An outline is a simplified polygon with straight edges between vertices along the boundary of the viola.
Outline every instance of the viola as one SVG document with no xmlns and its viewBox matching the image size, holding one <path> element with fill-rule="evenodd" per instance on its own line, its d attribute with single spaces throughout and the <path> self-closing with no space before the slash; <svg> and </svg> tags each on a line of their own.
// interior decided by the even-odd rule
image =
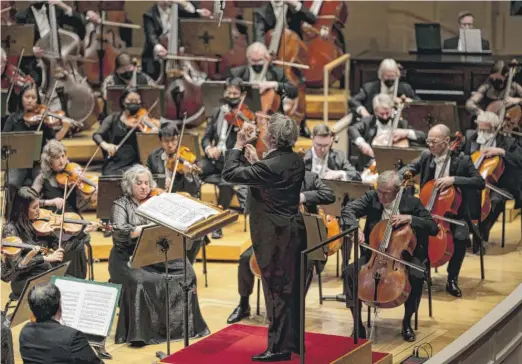
<svg viewBox="0 0 522 364">
<path fill-rule="evenodd" d="M 40 124 L 43 118 L 44 124 L 52 128 L 57 128 L 61 127 L 63 119 L 69 121 L 73 126 L 81 128 L 82 124 L 66 116 L 64 111 L 60 110 L 56 111 L 50 111 L 47 106 L 40 104 L 36 105 L 34 109 L 24 113 L 24 120 L 26 124 L 34 126 Z"/>
<path fill-rule="evenodd" d="M 165 192 L 166 191 L 160 188 L 153 188 L 149 193 L 146 198 L 140 201 L 140 204 L 142 204 L 149 200 L 151 198 L 155 196 L 157 196 Z"/>
<path fill-rule="evenodd" d="M 139 131 L 143 133 L 147 133 L 156 132 L 159 128 L 161 124 L 159 120 L 154 118 L 150 117 L 147 109 L 141 108 L 136 114 L 132 115 L 127 115 L 124 121 L 123 121 L 128 127 L 132 128 L 136 126 Z"/>
<path fill-rule="evenodd" d="M 35 84 L 34 79 L 30 76 L 25 74 L 16 66 L 12 64 L 8 64 L 6 67 L 5 74 L 8 80 L 9 84 L 13 84 L 13 88 L 14 92 L 18 94 L 23 86 L 28 83 Z"/>
<path fill-rule="evenodd" d="M 425 183 L 421 189 L 419 197 L 422 203 L 431 214 L 438 225 L 439 231 L 437 235 L 429 237 L 428 253 L 430 260 L 430 266 L 436 268 L 445 264 L 450 260 L 454 250 L 453 236 L 450 227 L 450 221 L 444 218 L 448 214 L 456 215 L 460 207 L 462 200 L 462 194 L 458 188 L 451 186 L 443 190 L 438 190 L 435 186 L 435 179 Z M 456 138 L 449 150 L 453 152 L 457 151 L 460 147 L 463 141 L 463 133 L 457 132 Z M 439 176 L 436 178 L 441 178 L 451 159 L 451 153 L 448 153 L 442 167 Z"/>
<path fill-rule="evenodd" d="M 234 126 L 238 128 L 242 128 L 244 121 L 249 122 L 255 120 L 255 115 L 253 111 L 245 104 L 241 103 L 237 109 L 230 110 L 227 114 L 225 114 L 224 118 L 230 126 Z"/>
<path fill-rule="evenodd" d="M 196 155 L 192 152 L 191 152 L 189 148 L 185 146 L 181 146 L 178 153 L 178 161 L 177 166 L 176 173 L 184 173 L 183 167 L 183 163 L 188 162 L 191 166 L 192 171 L 198 174 L 202 174 L 203 170 L 196 164 L 197 162 Z M 167 169 L 173 172 L 176 165 L 176 155 L 172 155 L 174 156 L 168 158 L 167 163 Z"/>
<path fill-rule="evenodd" d="M 401 305 L 408 299 L 411 289 L 408 277 L 408 272 L 405 265 L 385 256 L 373 252 L 368 263 L 361 267 L 359 275 L 359 298 L 368 305 L 383 308 L 393 308 Z M 370 234 L 370 246 L 397 259 L 402 259 L 403 254 L 406 250 L 411 256 L 416 246 L 417 242 L 411 226 L 406 224 L 393 229 L 391 219 L 385 219 L 376 224 Z M 400 202 L 406 187 L 413 183 L 412 174 L 407 172 L 405 179 L 396 197 L 390 216 L 398 214 Z"/>
<path fill-rule="evenodd" d="M 23 243 L 19 237 L 13 236 L 8 236 L 1 239 L 1 253 L 6 256 L 13 258 L 19 256 L 23 250 L 35 250 L 42 253 L 46 254 L 49 250 L 39 246 Z"/>
<path fill-rule="evenodd" d="M 60 187 L 65 187 L 66 183 L 70 187 L 74 186 L 83 194 L 87 196 L 91 196 L 97 192 L 97 181 L 87 178 L 84 174 L 84 170 L 80 165 L 76 163 L 68 162 L 65 167 L 64 170 L 56 174 L 56 179 Z"/>
<path fill-rule="evenodd" d="M 44 236 L 59 235 L 62 223 L 62 215 L 54 213 L 52 211 L 44 209 L 40 209 L 38 218 L 33 223 L 33 227 L 38 237 L 39 236 Z M 78 214 L 70 212 L 65 212 L 63 219 L 63 233 L 70 235 L 75 235 L 81 232 L 84 226 L 94 224 L 98 225 L 98 223 L 87 220 L 81 219 Z M 100 224 L 103 231 L 110 231 L 111 227 L 105 224 Z"/>
</svg>

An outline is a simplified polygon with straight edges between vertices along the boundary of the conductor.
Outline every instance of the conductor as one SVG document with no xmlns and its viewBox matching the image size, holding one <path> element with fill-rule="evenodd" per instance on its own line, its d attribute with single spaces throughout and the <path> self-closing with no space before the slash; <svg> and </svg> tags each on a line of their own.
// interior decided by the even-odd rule
<svg viewBox="0 0 522 364">
<path fill-rule="evenodd" d="M 267 313 L 270 322 L 268 330 L 268 346 L 266 351 L 252 357 L 253 361 L 265 362 L 290 360 L 292 352 L 298 352 L 298 342 L 293 336 L 291 307 L 294 297 L 292 291 L 294 276 L 295 253 L 298 246 L 298 230 L 297 221 L 300 198 L 300 190 L 305 174 L 305 167 L 302 158 L 291 150 L 298 138 L 299 131 L 295 121 L 281 114 L 273 114 L 268 122 L 267 131 L 261 138 L 269 150 L 262 159 L 252 164 L 247 163 L 242 156 L 244 149 L 246 158 L 257 151 L 248 142 L 255 130 L 253 125 L 245 123 L 242 130 L 238 132 L 235 147 L 228 152 L 222 173 L 223 181 L 250 186 L 252 199 L 251 203 L 250 226 L 252 245 L 260 268 Z"/>
</svg>

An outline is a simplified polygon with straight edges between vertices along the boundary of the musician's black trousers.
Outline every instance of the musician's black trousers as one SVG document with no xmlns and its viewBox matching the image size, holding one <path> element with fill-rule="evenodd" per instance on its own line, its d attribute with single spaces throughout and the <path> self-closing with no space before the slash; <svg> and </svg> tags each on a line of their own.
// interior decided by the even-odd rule
<svg viewBox="0 0 522 364">
<path fill-rule="evenodd" d="M 452 256 L 448 264 L 447 270 L 448 276 L 448 281 L 453 280 L 458 280 L 458 278 L 466 252 L 466 248 L 470 240 L 469 235 L 469 230 L 467 226 L 463 227 L 458 225 L 451 224 L 454 242 L 454 251 Z"/>
<path fill-rule="evenodd" d="M 493 226 L 503 211 L 506 203 L 506 198 L 497 193 L 491 190 L 491 209 L 490 213 L 486 219 L 480 224 L 480 230 L 482 237 L 485 241 L 489 241 L 490 230 Z"/>
<path fill-rule="evenodd" d="M 218 175 L 220 180 L 224 162 L 222 157 L 216 161 L 206 157 L 201 160 L 200 168 L 201 167 L 203 171 L 202 180 L 205 182 L 206 177 L 213 175 Z M 221 182 L 217 184 L 219 190 L 218 199 L 217 203 L 225 210 L 229 209 L 234 193 L 234 186 L 225 182 L 221 181 Z M 238 188 L 237 195 L 239 201 L 242 207 L 246 203 L 247 188 Z"/>
</svg>

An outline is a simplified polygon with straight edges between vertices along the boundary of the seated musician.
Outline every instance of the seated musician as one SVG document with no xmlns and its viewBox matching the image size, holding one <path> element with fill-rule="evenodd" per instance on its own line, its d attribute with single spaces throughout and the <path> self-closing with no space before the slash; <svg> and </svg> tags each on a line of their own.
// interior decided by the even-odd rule
<svg viewBox="0 0 522 364">
<path fill-rule="evenodd" d="M 315 126 L 312 132 L 312 143 L 313 147 L 307 151 L 304 157 L 305 166 L 306 170 L 314 172 L 324 179 L 351 181 L 361 181 L 360 173 L 352 166 L 342 151 L 332 148 L 334 137 L 329 127 L 325 124 L 320 124 Z"/>
<path fill-rule="evenodd" d="M 379 174 L 377 181 L 377 189 L 366 193 L 363 197 L 350 202 L 344 206 L 341 213 L 344 227 L 356 227 L 360 218 L 366 217 L 364 231 L 359 230 L 359 239 L 363 242 L 370 244 L 370 234 L 377 223 L 384 219 L 391 219 L 394 227 L 410 224 L 418 241 L 411 257 L 405 259 L 416 265 L 426 266 L 428 252 L 428 238 L 437 234 L 438 228 L 430 214 L 422 205 L 418 198 L 406 194 L 402 195 L 399 210 L 399 214 L 390 216 L 398 193 L 401 186 L 401 182 L 398 173 L 394 171 L 386 171 Z M 415 312 L 421 298 L 424 279 L 423 274 L 414 269 L 410 269 L 408 275 L 411 291 L 404 305 L 405 311 L 402 323 L 402 336 L 405 341 L 415 341 L 416 337 L 411 325 L 411 317 Z M 357 298 L 352 297 L 353 277 L 353 264 L 350 264 L 344 274 L 348 275 L 348 286 L 345 293 L 352 301 Z M 362 249 L 359 262 L 360 266 L 365 265 L 370 259 L 372 252 L 366 249 Z M 353 325 L 359 325 L 359 336 L 366 339 L 366 331 L 362 323 L 361 315 L 359 311 L 359 322 Z"/>
<path fill-rule="evenodd" d="M 36 320 L 25 325 L 20 333 L 20 353 L 24 363 L 46 364 L 51 363 L 74 363 L 97 364 L 104 363 L 96 355 L 89 343 L 85 334 L 80 331 L 60 323 L 62 318 L 61 293 L 57 286 L 48 283 L 36 285 L 29 293 L 28 304 Z"/>
<path fill-rule="evenodd" d="M 480 114 L 485 111 L 490 104 L 496 101 L 503 101 L 506 90 L 509 67 L 502 61 L 497 61 L 491 69 L 488 80 L 480 86 L 466 102 L 466 109 L 475 116 Z M 507 108 L 517 105 L 522 105 L 522 85 L 513 80 L 506 105 Z"/>
<path fill-rule="evenodd" d="M 205 155 L 201 162 L 201 167 L 203 171 L 201 178 L 204 179 L 212 175 L 221 174 L 224 164 L 224 157 L 227 150 L 231 150 L 235 144 L 239 128 L 228 123 L 224 116 L 237 110 L 245 91 L 243 86 L 243 82 L 241 78 L 236 77 L 227 80 L 223 96 L 226 103 L 215 109 L 207 123 L 206 130 L 201 142 Z M 228 210 L 234 193 L 233 185 L 223 182 L 218 183 L 219 191 L 217 204 Z M 239 187 L 237 191 L 237 196 L 241 206 L 244 208 L 247 192 L 244 187 Z M 211 234 L 213 239 L 222 238 L 223 234 L 222 229 L 218 229 Z"/>
<path fill-rule="evenodd" d="M 462 202 L 456 216 L 451 218 L 468 222 L 480 218 L 480 200 L 479 191 L 483 189 L 485 185 L 484 179 L 480 175 L 468 155 L 454 153 L 449 149 L 450 141 L 450 131 L 448 127 L 440 123 L 429 130 L 427 141 L 429 151 L 423 152 L 418 159 L 401 169 L 401 173 L 408 171 L 420 176 L 421 187 L 430 180 L 436 179 L 435 188 L 442 189 L 454 186 L 460 189 L 462 194 Z M 469 227 L 451 224 L 451 230 L 454 242 L 454 252 L 448 265 L 447 271 L 448 273 L 446 291 L 456 297 L 461 297 L 462 293 L 458 285 L 458 279 L 460 271 L 466 252 L 466 248 L 469 243 Z M 441 174 L 442 165 L 449 152 L 451 156 L 451 161 L 447 166 L 443 177 L 435 179 Z"/>
<path fill-rule="evenodd" d="M 240 257 L 238 269 L 238 289 L 240 297 L 240 303 L 228 318 L 226 323 L 230 324 L 238 322 L 245 318 L 250 316 L 250 312 L 249 298 L 253 291 L 254 283 L 254 275 L 250 267 L 250 260 L 253 254 L 253 248 L 251 245 L 247 250 L 242 253 Z M 333 191 L 323 183 L 317 174 L 312 172 L 306 171 L 304 180 L 301 189 L 300 201 L 303 205 L 308 213 L 318 214 L 318 205 L 327 205 L 335 202 L 335 196 Z M 298 223 L 300 247 L 296 250 L 299 256 L 301 251 L 307 249 L 307 237 L 305 225 L 301 213 L 298 219 Z M 313 274 L 313 266 L 309 265 L 305 279 L 307 291 L 311 283 Z M 299 286 L 300 282 L 299 275 L 299 264 L 296 264 L 296 278 L 294 278 L 295 287 L 292 292 L 299 292 Z M 297 305 L 292 311 L 297 314 L 299 311 L 299 298 L 294 301 Z M 255 162 L 256 156 L 250 162 Z M 296 255 L 296 262 L 300 259 Z"/>
<path fill-rule="evenodd" d="M 460 29 L 474 29 L 474 18 L 473 14 L 469 11 L 463 11 L 458 14 L 458 19 L 459 31 L 460 33 Z M 452 49 L 461 51 L 465 51 L 464 43 L 459 35 L 444 40 L 443 45 L 443 49 Z M 488 41 L 482 38 L 481 41 L 482 46 L 482 50 L 490 50 L 490 46 Z"/>
<path fill-rule="evenodd" d="M 139 164 L 140 160 L 137 142 L 136 132 L 140 131 L 140 127 L 136 128 L 131 132 L 134 125 L 140 120 L 135 116 L 142 108 L 142 98 L 139 90 L 132 88 L 127 88 L 120 98 L 120 106 L 122 111 L 114 112 L 105 118 L 98 129 L 93 133 L 93 140 L 103 151 L 105 162 L 102 171 L 103 176 L 112 175 L 120 175 L 135 164 Z M 130 137 L 127 138 L 121 146 L 118 146 L 131 131 Z"/>
<path fill-rule="evenodd" d="M 351 125 L 348 130 L 350 140 L 359 148 L 363 155 L 359 158 L 358 168 L 366 167 L 369 162 L 374 156 L 372 146 L 388 146 L 391 136 L 393 144 L 404 140 L 408 140 L 418 145 L 424 144 L 426 137 L 425 133 L 418 130 L 414 130 L 410 127 L 405 119 L 399 119 L 397 129 L 392 130 L 393 111 L 394 103 L 391 97 L 387 94 L 378 94 L 373 99 L 372 103 L 374 115 L 365 117 L 358 123 Z"/>
<path fill-rule="evenodd" d="M 157 1 L 147 12 L 143 14 L 143 27 L 145 35 L 145 40 L 142 55 L 143 71 L 149 75 L 156 81 L 160 75 L 160 65 L 157 59 L 165 57 L 168 52 L 165 44 L 162 44 L 162 38 L 168 36 L 171 26 L 170 22 L 172 9 L 171 5 L 178 6 L 178 12 L 179 18 L 201 17 L 209 17 L 213 14 L 207 8 L 198 9 L 191 1 L 183 1 L 184 5 L 177 5 L 176 2 L 166 1 Z M 181 28 L 178 21 L 178 37 L 181 42 L 182 39 Z"/>
<path fill-rule="evenodd" d="M 113 245 L 109 259 L 109 270 L 111 282 L 122 285 L 121 302 L 115 338 L 116 343 L 129 343 L 135 346 L 139 346 L 162 343 L 166 340 L 165 286 L 165 267 L 163 263 L 139 268 L 130 268 L 128 264 L 142 230 L 144 226 L 150 224 L 148 220 L 135 214 L 139 204 L 146 199 L 150 192 L 156 185 L 149 170 L 145 166 L 137 165 L 124 172 L 122 183 L 123 196 L 114 201 L 112 214 L 113 234 Z M 168 266 L 171 282 L 168 294 L 172 305 L 170 309 L 171 339 L 176 340 L 181 339 L 183 334 L 182 293 L 180 283 L 183 278 L 183 258 L 170 261 Z M 196 289 L 196 274 L 188 261 L 187 268 L 189 295 L 189 319 L 190 337 L 199 337 L 207 335 L 209 331 L 200 311 Z"/>
<path fill-rule="evenodd" d="M 514 197 L 518 205 L 522 197 L 522 148 L 515 138 L 499 134 L 492 143 L 495 132 L 500 125 L 500 121 L 497 115 L 487 111 L 478 115 L 477 120 L 477 130 L 468 134 L 464 148 L 464 154 L 471 155 L 479 150 L 488 157 L 500 156 L 504 167 L 504 171 L 495 186 L 508 192 Z M 489 238 L 490 231 L 496 221 L 503 211 L 507 198 L 492 190 L 490 191 L 491 205 L 491 211 L 486 219 L 481 222 L 480 229 L 482 237 L 487 241 Z"/>
<path fill-rule="evenodd" d="M 384 59 L 380 64 L 378 71 L 378 80 L 365 82 L 358 93 L 349 99 L 348 104 L 350 111 L 354 114 L 356 118 L 368 117 L 374 113 L 373 101 L 376 95 L 381 94 L 387 94 L 391 97 L 394 97 L 394 84 L 396 79 L 401 75 L 399 67 L 395 60 L 391 59 Z M 397 97 L 406 96 L 408 101 L 415 100 L 420 100 L 413 89 L 410 84 L 399 80 L 398 86 Z M 393 102 L 400 102 L 400 100 L 393 100 Z"/>
<path fill-rule="evenodd" d="M 6 315 L 8 313 L 1 310 L 0 315 L 0 357 L 2 361 L 2 364 L 14 364 L 14 354 L 12 337 L 12 333 L 10 327 L 10 323 Z M 11 266 L 8 265 L 7 260 L 2 251 L 2 256 L 0 261 L 1 265 L 0 270 L 1 280 L 5 282 L 10 282 L 11 278 L 16 274 L 17 270 L 21 268 L 21 264 L 17 261 Z"/>
<path fill-rule="evenodd" d="M 14 236 L 19 238 L 26 244 L 33 245 L 37 248 L 41 247 L 47 247 L 47 241 L 43 238 L 38 236 L 33 226 L 33 222 L 38 218 L 40 211 L 40 200 L 37 192 L 28 187 L 22 187 L 18 192 L 15 199 L 11 214 L 3 232 L 3 238 L 10 236 Z M 64 249 L 58 249 L 51 254 L 47 255 L 42 255 L 38 249 L 33 250 L 35 251 L 23 252 L 21 256 L 12 258 L 6 257 L 6 265 L 12 269 L 14 274 L 10 278 L 12 293 L 17 297 L 21 294 L 27 280 L 43 273 L 52 268 L 52 264 L 62 262 L 64 258 Z"/>
</svg>

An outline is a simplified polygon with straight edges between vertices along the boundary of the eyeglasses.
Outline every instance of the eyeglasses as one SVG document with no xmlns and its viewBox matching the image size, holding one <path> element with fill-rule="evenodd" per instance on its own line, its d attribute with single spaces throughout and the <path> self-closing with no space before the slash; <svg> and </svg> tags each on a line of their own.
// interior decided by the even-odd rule
<svg viewBox="0 0 522 364">
<path fill-rule="evenodd" d="M 435 145 L 440 143 L 444 140 L 442 139 L 427 139 L 426 142 L 426 144 L 431 145 Z"/>
</svg>

